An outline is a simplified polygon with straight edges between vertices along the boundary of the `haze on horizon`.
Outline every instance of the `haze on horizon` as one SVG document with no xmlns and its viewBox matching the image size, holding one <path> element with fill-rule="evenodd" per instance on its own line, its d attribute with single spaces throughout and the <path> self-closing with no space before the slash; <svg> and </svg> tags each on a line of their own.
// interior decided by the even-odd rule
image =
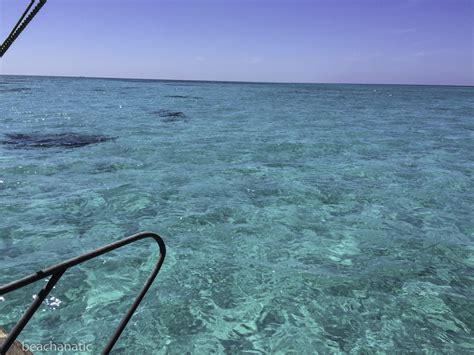
<svg viewBox="0 0 474 355">
<path fill-rule="evenodd" d="M 49 0 L 45 6 L 0 61 L 0 74 L 105 77 L 193 80 L 280 82 L 429 84 L 442 85 L 474 85 L 474 48 L 473 21 L 474 1 L 467 0 L 164 0 Z M 28 4 L 28 0 L 0 0 L 0 34 L 3 40 Z"/>
</svg>

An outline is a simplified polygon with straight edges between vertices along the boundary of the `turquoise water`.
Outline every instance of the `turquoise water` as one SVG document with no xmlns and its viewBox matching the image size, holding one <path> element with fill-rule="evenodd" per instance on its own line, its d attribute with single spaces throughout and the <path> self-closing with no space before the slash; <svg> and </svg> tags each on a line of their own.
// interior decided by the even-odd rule
<svg viewBox="0 0 474 355">
<path fill-rule="evenodd" d="M 474 151 L 473 87 L 261 84 L 54 78 L 2 76 L 0 80 L 0 264 L 0 284 L 145 229 L 162 235 L 169 250 L 161 273 L 115 348 L 117 353 L 301 353 L 474 353 Z M 103 347 L 147 275 L 157 255 L 155 245 L 145 241 L 69 271 L 23 334 L 24 343 L 92 343 L 96 352 Z M 7 295 L 0 303 L 0 325 L 10 328 L 42 283 Z"/>
</svg>

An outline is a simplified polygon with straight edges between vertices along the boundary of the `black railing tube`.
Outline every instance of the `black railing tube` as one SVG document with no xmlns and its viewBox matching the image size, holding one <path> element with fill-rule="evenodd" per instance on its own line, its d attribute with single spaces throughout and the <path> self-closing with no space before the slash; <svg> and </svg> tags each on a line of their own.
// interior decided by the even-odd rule
<svg viewBox="0 0 474 355">
<path fill-rule="evenodd" d="M 145 283 L 141 290 L 139 294 L 125 315 L 104 349 L 103 354 L 107 354 L 110 352 L 117 341 L 142 300 L 156 277 L 159 271 L 164 260 L 165 254 L 166 253 L 164 243 L 161 241 L 163 243 L 162 247 L 163 252 L 159 261 Z"/>
<path fill-rule="evenodd" d="M 158 235 L 150 232 L 143 232 L 131 236 L 97 249 L 91 252 L 70 259 L 58 264 L 42 270 L 23 278 L 7 284 L 0 286 L 0 295 L 2 295 L 52 275 L 61 270 L 66 269 L 89 260 L 126 245 L 145 238 L 153 238 L 158 244 L 161 252 L 165 253 L 165 247 L 164 243 Z"/>
<path fill-rule="evenodd" d="M 3 355 L 3 350 L 7 351 L 16 339 L 26 325 L 45 299 L 64 273 L 64 271 L 53 275 L 48 282 L 39 293 L 35 298 L 33 302 L 30 306 L 25 312 L 10 332 L 5 340 L 2 345 L 1 352 Z"/>
<path fill-rule="evenodd" d="M 134 302 L 125 315 L 104 349 L 103 353 L 109 353 L 118 339 L 159 272 L 166 256 L 166 248 L 164 243 L 160 236 L 154 233 L 148 232 L 142 232 L 123 239 L 77 257 L 73 258 L 10 283 L 0 286 L 0 296 L 45 278 L 52 276 L 47 285 L 41 291 L 19 321 L 17 323 L 7 337 L 6 341 L 0 346 L 0 354 L 5 354 L 34 314 L 42 302 L 67 269 L 116 249 L 145 238 L 152 238 L 157 242 L 160 252 L 159 258 L 152 271 Z"/>
</svg>

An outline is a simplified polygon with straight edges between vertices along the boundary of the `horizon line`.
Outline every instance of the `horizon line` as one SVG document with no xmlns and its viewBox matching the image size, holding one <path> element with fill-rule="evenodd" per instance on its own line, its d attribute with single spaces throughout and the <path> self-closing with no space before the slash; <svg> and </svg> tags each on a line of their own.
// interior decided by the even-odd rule
<svg viewBox="0 0 474 355">
<path fill-rule="evenodd" d="M 398 83 L 369 83 L 347 82 L 293 82 L 279 81 L 275 82 L 269 81 L 248 81 L 226 80 L 216 80 L 194 79 L 181 79 L 145 78 L 123 77 L 112 77 L 90 76 L 60 75 L 49 75 L 27 74 L 0 74 L 0 77 L 7 76 L 39 77 L 48 78 L 64 78 L 81 79 L 124 80 L 147 81 L 190 82 L 214 83 L 245 84 L 266 84 L 297 85 L 386 85 L 409 86 L 430 86 L 453 87 L 474 87 L 474 84 L 470 85 L 456 84 L 420 84 Z"/>
</svg>

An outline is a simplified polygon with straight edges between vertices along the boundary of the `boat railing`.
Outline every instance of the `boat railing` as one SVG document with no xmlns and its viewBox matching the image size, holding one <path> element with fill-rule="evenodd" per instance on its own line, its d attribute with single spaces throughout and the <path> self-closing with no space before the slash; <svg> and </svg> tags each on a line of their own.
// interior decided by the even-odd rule
<svg viewBox="0 0 474 355">
<path fill-rule="evenodd" d="M 143 232 L 125 238 L 84 254 L 39 271 L 33 274 L 4 285 L 0 286 L 0 296 L 21 288 L 43 279 L 49 278 L 47 283 L 36 296 L 32 303 L 12 329 L 2 344 L 0 344 L 0 354 L 5 354 L 46 298 L 56 284 L 68 269 L 75 266 L 127 245 L 146 238 L 154 239 L 158 243 L 160 253 L 157 261 L 149 276 L 140 291 L 138 295 L 124 316 L 108 342 L 102 353 L 107 355 L 115 344 L 153 282 L 160 270 L 166 254 L 166 247 L 161 237 L 155 233 L 147 232 Z"/>
</svg>

